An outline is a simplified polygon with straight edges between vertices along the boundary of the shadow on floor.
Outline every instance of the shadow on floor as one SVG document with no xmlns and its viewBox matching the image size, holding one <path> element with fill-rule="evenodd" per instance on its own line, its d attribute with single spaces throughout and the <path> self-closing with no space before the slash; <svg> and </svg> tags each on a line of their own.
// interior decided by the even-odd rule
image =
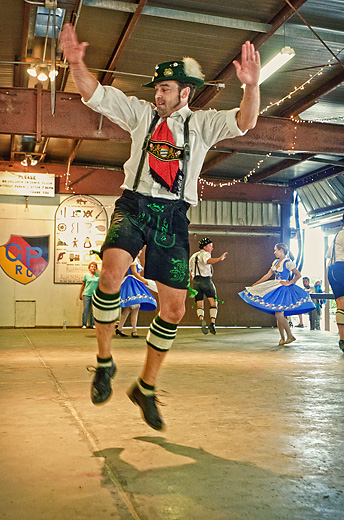
<svg viewBox="0 0 344 520">
<path fill-rule="evenodd" d="M 158 520 L 172 519 L 177 520 L 240 520 L 244 519 L 257 520 L 310 520 L 330 518 L 334 520 L 342 520 L 342 514 L 338 514 L 344 499 L 342 491 L 327 487 L 326 479 L 319 477 L 309 479 L 275 474 L 248 463 L 239 462 L 218 457 L 202 449 L 169 442 L 162 437 L 144 436 L 133 438 L 140 442 L 154 444 L 162 448 L 161 459 L 166 451 L 178 456 L 178 465 L 162 467 L 141 471 L 121 458 L 123 448 L 109 448 L 96 452 L 95 456 L 105 458 L 103 473 L 104 484 L 108 483 L 108 469 L 115 473 L 124 488 L 132 497 L 140 516 L 149 510 L 153 519 Z M 184 464 L 180 464 L 180 456 L 187 458 Z M 148 500 L 150 507 L 141 510 Z"/>
</svg>

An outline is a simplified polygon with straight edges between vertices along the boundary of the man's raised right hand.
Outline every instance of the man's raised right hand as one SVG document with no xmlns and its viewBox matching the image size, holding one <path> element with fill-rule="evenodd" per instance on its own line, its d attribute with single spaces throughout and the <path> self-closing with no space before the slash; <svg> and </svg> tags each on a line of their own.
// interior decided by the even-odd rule
<svg viewBox="0 0 344 520">
<path fill-rule="evenodd" d="M 66 59 L 70 65 L 80 64 L 83 60 L 85 55 L 86 49 L 89 44 L 86 42 L 79 43 L 76 33 L 75 28 L 70 24 L 68 23 L 63 26 L 63 28 L 60 34 L 60 41 L 63 52 Z"/>
</svg>

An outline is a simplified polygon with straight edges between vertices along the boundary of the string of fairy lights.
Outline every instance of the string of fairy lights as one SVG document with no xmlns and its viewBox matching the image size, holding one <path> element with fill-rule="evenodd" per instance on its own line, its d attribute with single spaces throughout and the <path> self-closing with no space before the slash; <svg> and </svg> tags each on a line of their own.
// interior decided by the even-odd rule
<svg viewBox="0 0 344 520">
<path fill-rule="evenodd" d="M 317 118 L 313 119 L 313 122 L 322 122 L 339 121 L 344 121 L 344 115 L 342 116 L 336 116 L 328 118 Z"/>
<path fill-rule="evenodd" d="M 260 168 L 272 155 L 272 153 L 267 153 L 264 158 L 259 160 L 255 166 L 243 178 L 237 179 L 233 179 L 227 182 L 215 182 L 206 180 L 199 177 L 200 193 L 199 199 L 202 200 L 205 186 L 208 186 L 214 188 L 218 188 L 229 187 L 239 183 L 247 183 L 249 178 L 253 176 Z M 323 74 L 324 69 L 332 66 L 336 58 L 333 58 L 328 60 L 327 64 L 321 67 L 318 72 L 311 74 L 309 78 L 300 85 L 289 92 L 287 95 L 275 102 L 271 102 L 263 109 L 259 113 L 260 116 L 275 106 L 279 106 L 288 99 L 289 99 L 299 91 L 304 90 L 306 86 L 310 84 L 315 78 Z M 312 120 L 302 120 L 291 116 L 290 118 L 295 124 L 293 142 L 287 155 L 295 154 L 297 135 L 297 124 L 311 124 L 314 122 L 327 122 L 331 120 L 344 120 L 344 116 L 340 116 L 326 119 L 322 118 Z M 344 50 L 337 49 L 337 56 Z"/>
<path fill-rule="evenodd" d="M 311 83 L 315 78 L 322 75 L 324 70 L 328 67 L 332 67 L 334 59 L 336 58 L 333 58 L 328 60 L 327 64 L 320 68 L 318 72 L 311 74 L 309 78 L 303 83 L 300 86 L 296 87 L 285 96 L 279 100 L 275 102 L 270 102 L 265 108 L 260 111 L 260 115 L 261 115 L 274 106 L 278 106 L 288 99 L 292 99 L 290 98 L 297 92 L 301 90 L 304 90 L 307 85 Z"/>
<path fill-rule="evenodd" d="M 250 177 L 252 177 L 272 155 L 272 153 L 267 153 L 264 158 L 259 160 L 255 166 L 243 177 L 239 179 L 233 179 L 226 182 L 218 181 L 216 182 L 207 180 L 200 177 L 198 181 L 200 188 L 199 200 L 203 200 L 204 188 L 207 186 L 213 188 L 218 188 L 229 187 L 241 183 L 247 183 Z M 286 95 L 277 101 L 271 102 L 259 112 L 259 116 L 265 113 L 273 107 L 279 106 L 287 100 L 291 99 L 296 93 L 303 90 L 316 78 L 322 75 L 325 69 L 333 66 L 334 57 L 328 60 L 327 64 L 323 66 L 315 73 L 310 75 L 310 77 L 300 85 L 295 87 Z M 290 118 L 295 124 L 293 142 L 287 155 L 295 154 L 297 135 L 297 125 L 302 124 L 311 124 L 314 122 L 328 122 L 334 120 L 344 120 L 344 116 L 340 116 L 329 118 L 320 118 L 312 120 L 302 120 L 296 117 L 291 116 Z M 65 189 L 75 195 L 75 192 L 70 185 L 70 168 L 71 164 L 69 160 L 66 173 L 60 177 L 65 177 Z M 337 57 L 343 50 L 337 49 Z"/>
<path fill-rule="evenodd" d="M 204 191 L 205 186 L 208 186 L 216 188 L 221 188 L 227 186 L 232 186 L 241 182 L 247 183 L 249 178 L 256 173 L 256 171 L 260 169 L 260 167 L 267 159 L 271 157 L 272 153 L 269 152 L 264 159 L 260 159 L 257 163 L 255 167 L 250 170 L 250 172 L 240 179 L 233 179 L 227 182 L 218 182 L 208 181 L 199 177 L 198 181 L 200 186 L 200 191 L 199 198 L 202 202 Z"/>
<path fill-rule="evenodd" d="M 69 185 L 70 181 L 70 170 L 71 162 L 72 161 L 68 160 L 67 171 L 65 175 L 65 186 L 66 190 L 71 190 L 74 195 L 75 193 L 74 189 L 73 191 Z"/>
</svg>

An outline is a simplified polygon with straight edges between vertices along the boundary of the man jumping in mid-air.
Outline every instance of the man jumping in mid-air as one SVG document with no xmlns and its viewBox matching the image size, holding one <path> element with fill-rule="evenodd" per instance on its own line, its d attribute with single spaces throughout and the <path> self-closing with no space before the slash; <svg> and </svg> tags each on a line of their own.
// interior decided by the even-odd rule
<svg viewBox="0 0 344 520">
<path fill-rule="evenodd" d="M 171 347 L 177 331 L 177 327 L 185 312 L 185 300 L 189 277 L 188 262 L 189 258 L 188 221 L 186 213 L 190 205 L 197 205 L 197 182 L 207 150 L 218 141 L 241 135 L 256 124 L 259 107 L 259 90 L 258 83 L 260 68 L 259 54 L 248 41 L 243 45 L 241 63 L 234 61 L 239 80 L 246 85 L 240 108 L 224 111 L 211 110 L 191 112 L 188 105 L 196 88 L 204 86 L 204 77 L 198 63 L 191 58 L 170 61 L 157 65 L 151 82 L 146 87 L 155 89 L 155 107 L 150 103 L 126 95 L 114 87 L 100 85 L 84 64 L 84 59 L 87 43 L 79 43 L 74 28 L 66 23 L 60 35 L 62 49 L 71 69 L 76 86 L 87 106 L 104 115 L 130 133 L 132 141 L 130 157 L 124 166 L 125 177 L 122 186 L 124 191 L 121 197 L 117 200 L 110 227 L 101 251 L 102 265 L 98 287 L 93 296 L 94 314 L 98 344 L 98 363 L 91 391 L 93 404 L 105 403 L 112 396 L 111 381 L 115 374 L 116 367 L 111 354 L 111 340 L 120 307 L 120 287 L 127 269 L 144 245 L 146 245 L 146 278 L 156 280 L 159 294 L 160 312 L 152 321 L 147 336 L 147 354 L 142 373 L 128 393 L 130 399 L 139 406 L 148 425 L 157 430 L 162 430 L 163 422 L 156 405 L 155 384 L 162 361 Z"/>
</svg>

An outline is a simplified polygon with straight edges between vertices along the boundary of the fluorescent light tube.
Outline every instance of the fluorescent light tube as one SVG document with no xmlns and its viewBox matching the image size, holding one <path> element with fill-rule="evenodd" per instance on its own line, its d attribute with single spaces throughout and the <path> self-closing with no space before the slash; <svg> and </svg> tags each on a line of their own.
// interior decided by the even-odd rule
<svg viewBox="0 0 344 520">
<path fill-rule="evenodd" d="M 264 66 L 261 69 L 260 73 L 259 84 L 260 84 L 277 71 L 291 59 L 295 56 L 295 52 L 290 46 L 285 46 L 277 55 Z"/>
</svg>

